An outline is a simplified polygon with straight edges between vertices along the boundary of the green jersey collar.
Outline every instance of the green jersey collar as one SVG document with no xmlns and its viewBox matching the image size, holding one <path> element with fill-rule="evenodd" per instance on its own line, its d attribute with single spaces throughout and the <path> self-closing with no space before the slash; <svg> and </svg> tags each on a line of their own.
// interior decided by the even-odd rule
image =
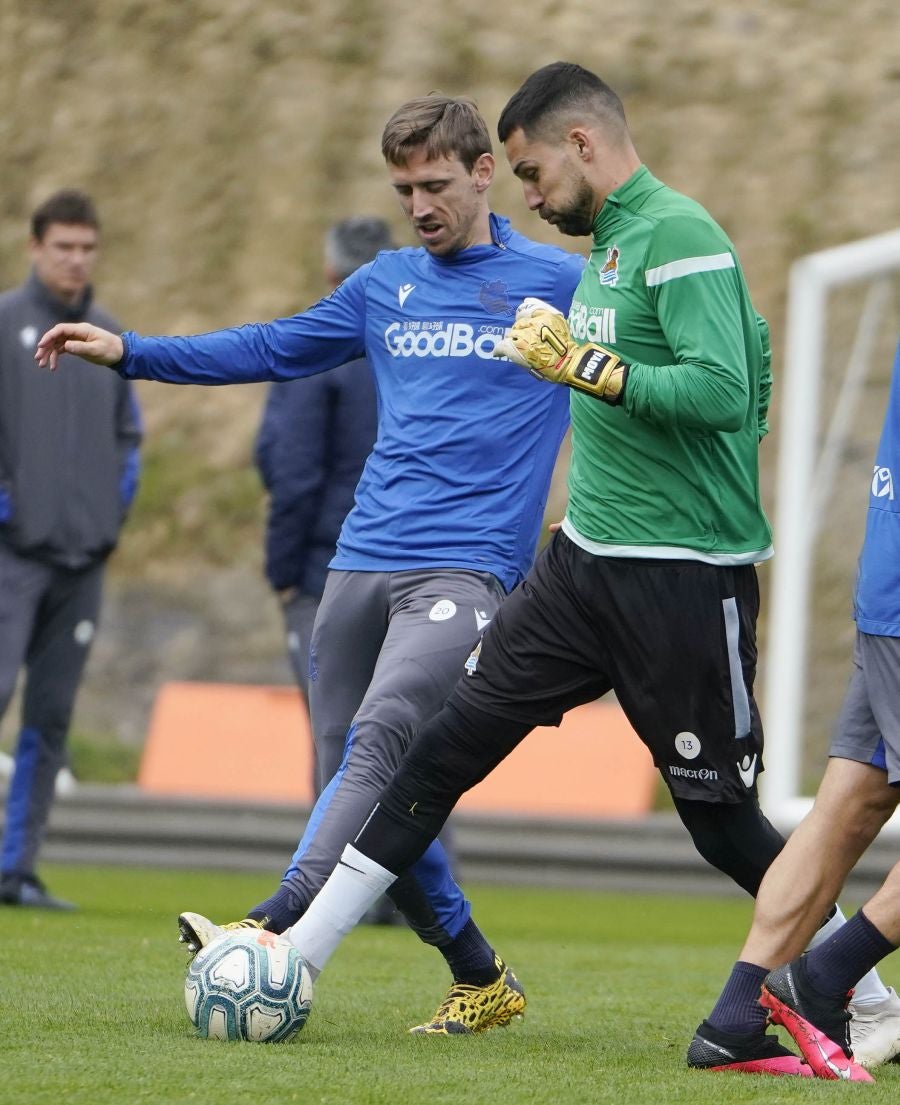
<svg viewBox="0 0 900 1105">
<path fill-rule="evenodd" d="M 608 196 L 597 215 L 592 228 L 593 239 L 599 243 L 609 225 L 616 217 L 616 213 L 619 208 L 637 208 L 648 196 L 657 190 L 666 187 L 649 170 L 645 165 L 641 165 L 627 180 Z"/>
</svg>

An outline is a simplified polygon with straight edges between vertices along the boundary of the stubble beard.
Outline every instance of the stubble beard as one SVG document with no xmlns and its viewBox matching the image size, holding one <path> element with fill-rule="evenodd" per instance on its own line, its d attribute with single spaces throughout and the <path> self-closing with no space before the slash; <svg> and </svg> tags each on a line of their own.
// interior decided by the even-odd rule
<svg viewBox="0 0 900 1105">
<path fill-rule="evenodd" d="M 555 218 L 554 224 L 559 232 L 565 235 L 581 237 L 591 235 L 593 226 L 595 198 L 594 193 L 590 186 L 582 179 L 576 187 L 574 196 L 565 209 L 554 212 Z"/>
</svg>

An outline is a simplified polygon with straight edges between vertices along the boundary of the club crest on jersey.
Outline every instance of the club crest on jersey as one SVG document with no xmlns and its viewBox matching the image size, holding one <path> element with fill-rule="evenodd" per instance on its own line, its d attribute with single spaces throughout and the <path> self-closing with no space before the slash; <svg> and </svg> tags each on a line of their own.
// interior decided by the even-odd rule
<svg viewBox="0 0 900 1105">
<path fill-rule="evenodd" d="M 494 314 L 509 315 L 512 311 L 509 300 L 508 287 L 505 281 L 497 280 L 483 282 L 479 294 L 479 300 L 482 306 L 489 312 Z"/>
<path fill-rule="evenodd" d="M 616 245 L 607 249 L 607 258 L 605 263 L 600 270 L 600 281 L 603 286 L 616 286 L 618 279 L 618 266 L 620 251 Z"/>
<path fill-rule="evenodd" d="M 482 646 L 482 642 L 481 640 L 469 656 L 466 661 L 464 666 L 467 677 L 473 676 L 476 672 Z"/>
</svg>

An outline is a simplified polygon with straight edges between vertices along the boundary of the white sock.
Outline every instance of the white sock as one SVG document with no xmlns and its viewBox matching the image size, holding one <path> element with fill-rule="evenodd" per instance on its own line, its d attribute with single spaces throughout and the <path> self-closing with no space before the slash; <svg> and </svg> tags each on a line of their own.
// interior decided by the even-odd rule
<svg viewBox="0 0 900 1105">
<path fill-rule="evenodd" d="M 342 939 L 357 925 L 365 913 L 395 880 L 396 876 L 348 844 L 345 848 L 338 864 L 303 916 L 283 934 L 301 953 L 308 963 L 313 979 L 317 978 Z"/>
<path fill-rule="evenodd" d="M 889 991 L 882 982 L 874 967 L 854 987 L 853 1004 L 860 1007 L 878 1004 L 889 998 Z M 823 925 L 818 929 L 807 946 L 808 951 L 832 936 L 847 922 L 839 906 L 835 906 L 835 914 Z"/>
</svg>

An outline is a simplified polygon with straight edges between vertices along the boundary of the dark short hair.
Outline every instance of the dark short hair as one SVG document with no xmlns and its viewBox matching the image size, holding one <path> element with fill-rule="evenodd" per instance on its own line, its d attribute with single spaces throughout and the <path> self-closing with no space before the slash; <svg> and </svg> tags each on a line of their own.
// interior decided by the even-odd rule
<svg viewBox="0 0 900 1105">
<path fill-rule="evenodd" d="M 555 62 L 541 68 L 530 75 L 507 103 L 498 120 L 498 137 L 504 143 L 514 130 L 521 129 L 525 135 L 531 137 L 568 117 L 580 114 L 594 116 L 599 120 L 622 130 L 626 127 L 625 112 L 620 99 L 610 86 L 592 72 L 575 63 Z"/>
<path fill-rule="evenodd" d="M 385 219 L 373 216 L 354 216 L 341 221 L 333 225 L 326 234 L 325 245 L 326 260 L 339 280 L 344 280 L 362 265 L 374 259 L 378 251 L 395 249 L 390 229 Z"/>
<path fill-rule="evenodd" d="M 86 193 L 73 189 L 63 189 L 50 196 L 31 215 L 31 233 L 36 240 L 41 241 L 49 226 L 55 223 L 89 226 L 99 230 L 100 224 L 93 201 Z"/>
<path fill-rule="evenodd" d="M 483 153 L 492 153 L 492 145 L 487 126 L 473 101 L 463 98 L 451 98 L 435 92 L 424 97 L 408 101 L 395 111 L 385 126 L 382 137 L 382 153 L 388 163 L 400 166 L 405 165 L 414 150 L 423 146 L 428 159 L 456 156 L 469 172 Z"/>
</svg>

